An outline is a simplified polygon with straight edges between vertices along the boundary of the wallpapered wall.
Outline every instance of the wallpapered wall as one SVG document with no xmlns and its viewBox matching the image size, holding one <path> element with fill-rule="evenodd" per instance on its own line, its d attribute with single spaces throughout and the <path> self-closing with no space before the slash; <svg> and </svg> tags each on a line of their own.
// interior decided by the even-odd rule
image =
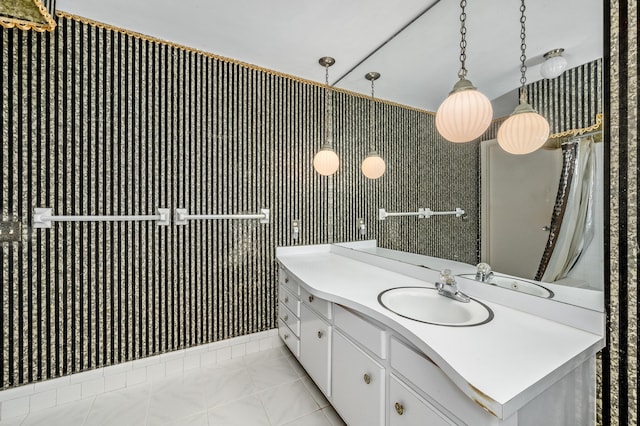
<svg viewBox="0 0 640 426">
<path fill-rule="evenodd" d="M 602 421 L 603 425 L 638 425 L 638 417 L 638 226 L 638 145 L 639 130 L 638 107 L 638 0 L 626 0 L 616 1 L 604 0 L 605 22 L 605 64 L 605 139 L 610 141 L 608 180 L 610 200 L 610 209 L 608 217 L 610 257 L 605 259 L 609 284 L 606 288 L 606 304 L 608 308 L 607 347 L 603 352 Z"/>
<path fill-rule="evenodd" d="M 346 93 L 336 93 L 333 101 L 335 146 L 343 164 L 334 178 L 321 177 L 312 171 L 312 156 L 322 145 L 324 90 L 317 85 L 62 15 L 53 34 L 6 30 L 0 31 L 0 98 L 2 142 L 0 153 L 0 210 L 3 220 L 16 216 L 24 225 L 22 242 L 0 244 L 0 333 L 0 388 L 4 388 L 276 327 L 277 296 L 275 246 L 292 244 L 290 224 L 294 218 L 302 221 L 300 245 L 357 239 L 356 219 L 364 216 L 369 230 L 367 238 L 377 238 L 384 246 L 475 262 L 478 248 L 477 145 L 448 144 L 437 135 L 432 114 L 383 103 L 377 105 L 377 148 L 387 162 L 388 172 L 378 181 L 367 181 L 358 169 L 367 152 L 369 100 Z M 194 221 L 185 226 L 157 226 L 151 222 L 89 223 L 54 223 L 50 230 L 31 228 L 33 207 L 52 207 L 54 214 L 153 214 L 156 208 L 187 208 L 190 213 L 256 213 L 262 208 L 271 208 L 272 220 L 267 226 L 254 221 Z M 402 218 L 376 221 L 378 207 L 391 211 L 464 207 L 469 220 L 446 217 L 421 220 Z"/>
</svg>

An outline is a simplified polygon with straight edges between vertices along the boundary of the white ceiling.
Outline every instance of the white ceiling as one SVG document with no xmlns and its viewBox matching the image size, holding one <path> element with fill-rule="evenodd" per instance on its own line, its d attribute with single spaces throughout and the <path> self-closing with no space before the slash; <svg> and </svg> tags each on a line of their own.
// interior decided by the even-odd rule
<svg viewBox="0 0 640 426">
<path fill-rule="evenodd" d="M 376 84 L 376 97 L 414 107 L 435 111 L 457 80 L 459 65 L 460 26 L 459 21 L 460 6 L 457 0 L 315 0 L 118 0 L 57 0 L 57 9 L 155 37 L 306 79 L 324 82 L 324 68 L 318 64 L 318 57 L 333 56 L 337 63 L 330 68 L 330 81 L 338 87 L 366 94 L 370 94 L 370 84 L 363 76 L 371 70 L 383 74 Z M 520 2 L 516 0 L 467 0 L 467 78 L 493 101 L 519 87 L 520 29 Z M 603 13 L 601 0 L 529 0 L 527 4 L 527 30 L 528 82 L 540 80 L 539 66 L 543 53 L 562 46 L 570 68 L 602 57 L 603 35 Z M 494 105 L 496 117 L 513 107 Z M 507 102 L 517 103 L 515 97 Z"/>
</svg>

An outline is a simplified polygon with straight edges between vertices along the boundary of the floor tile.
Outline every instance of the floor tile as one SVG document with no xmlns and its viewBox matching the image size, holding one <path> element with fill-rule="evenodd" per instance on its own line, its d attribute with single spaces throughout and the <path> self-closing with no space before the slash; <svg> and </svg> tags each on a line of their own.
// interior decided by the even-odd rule
<svg viewBox="0 0 640 426">
<path fill-rule="evenodd" d="M 312 396 L 315 402 L 322 408 L 329 406 L 330 404 L 324 395 L 316 385 L 310 377 L 306 376 L 301 379 L 303 383 Z"/>
<path fill-rule="evenodd" d="M 260 400 L 257 396 L 250 396 L 228 404 L 220 405 L 208 411 L 209 424 L 217 426 L 270 426 L 265 410 Z"/>
<path fill-rule="evenodd" d="M 185 380 L 181 377 L 173 380 L 166 380 L 153 386 L 149 400 L 148 420 L 150 424 L 159 425 L 171 423 L 179 419 L 186 418 L 198 413 L 205 413 L 207 408 L 205 396 L 203 392 L 203 388 L 201 383 L 196 381 Z"/>
<path fill-rule="evenodd" d="M 333 408 L 332 406 L 328 406 L 328 407 L 322 409 L 322 411 L 329 420 L 331 425 L 334 426 L 346 426 L 346 424 Z"/>
<path fill-rule="evenodd" d="M 281 358 L 287 356 L 278 348 L 275 348 L 263 351 L 246 355 L 243 359 L 244 364 L 249 367 L 258 362 L 261 362 L 276 358 Z"/>
<path fill-rule="evenodd" d="M 303 377 L 307 376 L 307 372 L 293 355 L 289 354 L 286 358 L 294 370 L 295 370 L 299 377 Z"/>
<path fill-rule="evenodd" d="M 168 424 L 171 426 L 207 426 L 209 425 L 207 412 L 206 411 L 184 418 L 178 419 Z M 147 423 L 147 426 L 155 426 L 151 421 Z"/>
<path fill-rule="evenodd" d="M 27 426 L 79 426 L 83 425 L 92 406 L 95 398 L 94 397 L 35 412 L 28 415 L 21 424 Z"/>
<path fill-rule="evenodd" d="M 274 387 L 260 393 L 259 395 L 272 425 L 281 425 L 309 414 L 319 409 L 319 407 L 301 380 Z"/>
<path fill-rule="evenodd" d="M 286 383 L 289 383 L 298 380 L 298 375 L 294 370 L 290 363 L 283 357 L 275 358 L 257 361 L 247 368 L 252 379 L 255 385 L 258 390 L 263 390 Z"/>
<path fill-rule="evenodd" d="M 0 426 L 20 426 L 26 416 L 19 416 L 21 417 L 17 417 L 0 421 Z"/>
<path fill-rule="evenodd" d="M 205 426 L 341 426 L 345 425 L 297 361 L 284 345 L 258 353 L 247 355 L 241 358 L 226 360 L 218 364 L 188 371 L 182 376 L 166 377 L 147 384 L 136 385 L 33 413 L 27 416 L 0 422 L 0 426 Z"/>
<path fill-rule="evenodd" d="M 231 402 L 256 393 L 257 389 L 246 368 L 227 370 L 220 370 L 214 375 L 210 376 L 204 385 L 206 402 L 207 408 L 212 408 L 221 404 L 227 404 Z"/>
<path fill-rule="evenodd" d="M 286 424 L 285 426 L 332 426 L 332 424 L 322 411 L 318 410 L 310 414 L 295 420 L 291 422 Z"/>
<path fill-rule="evenodd" d="M 87 417 L 85 425 L 100 425 L 137 426 L 145 424 L 149 405 L 149 386 L 143 385 L 103 394 L 96 397 L 93 405 Z"/>
</svg>

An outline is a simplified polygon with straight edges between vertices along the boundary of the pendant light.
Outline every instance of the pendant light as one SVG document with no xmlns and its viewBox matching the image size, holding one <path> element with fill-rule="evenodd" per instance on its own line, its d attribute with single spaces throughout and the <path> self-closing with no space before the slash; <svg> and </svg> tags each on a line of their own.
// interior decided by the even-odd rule
<svg viewBox="0 0 640 426">
<path fill-rule="evenodd" d="M 325 142 L 321 149 L 314 156 L 313 164 L 316 171 L 320 174 L 325 176 L 329 176 L 335 173 L 339 166 L 339 159 L 332 146 L 332 93 L 329 85 L 328 72 L 328 68 L 335 63 L 335 59 L 330 57 L 323 57 L 319 59 L 319 64 L 325 67 L 325 86 L 326 90 L 325 97 Z"/>
<path fill-rule="evenodd" d="M 534 110 L 526 101 L 527 97 L 526 80 L 526 45 L 525 41 L 526 35 L 525 26 L 526 18 L 525 14 L 526 8 L 524 0 L 521 0 L 521 4 L 520 8 L 521 14 L 521 58 L 521 76 L 520 103 L 508 119 L 503 122 L 498 131 L 497 136 L 498 143 L 502 149 L 512 154 L 528 154 L 540 148 L 547 140 L 549 136 L 549 124 L 545 118 Z"/>
<path fill-rule="evenodd" d="M 460 1 L 461 13 L 460 18 L 461 26 L 460 59 L 461 67 L 458 73 L 459 80 L 454 86 L 448 96 L 439 107 L 436 114 L 436 127 L 439 133 L 448 141 L 458 143 L 469 142 L 481 136 L 487 129 L 493 117 L 492 105 L 488 98 L 474 87 L 470 81 L 466 79 L 467 70 L 465 66 L 466 56 L 466 0 Z"/>
<path fill-rule="evenodd" d="M 364 77 L 371 82 L 371 91 L 370 114 L 370 121 L 369 138 L 370 150 L 367 156 L 362 162 L 361 169 L 365 176 L 370 179 L 376 179 L 382 176 L 385 171 L 385 163 L 384 161 L 377 152 L 375 148 L 375 138 L 374 134 L 375 124 L 375 111 L 374 88 L 374 83 L 380 76 L 380 74 L 376 72 L 369 72 Z"/>
</svg>

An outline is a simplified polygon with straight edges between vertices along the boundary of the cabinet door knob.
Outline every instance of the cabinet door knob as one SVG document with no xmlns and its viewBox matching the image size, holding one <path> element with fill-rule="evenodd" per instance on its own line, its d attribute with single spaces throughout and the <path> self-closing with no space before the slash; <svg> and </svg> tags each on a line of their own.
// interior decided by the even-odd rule
<svg viewBox="0 0 640 426">
<path fill-rule="evenodd" d="M 311 294 L 308 298 L 308 299 L 310 303 L 313 302 L 314 298 L 313 294 L 312 296 Z"/>
<path fill-rule="evenodd" d="M 287 283 L 289 282 L 289 278 L 285 278 L 284 282 L 285 280 L 285 283 Z"/>
<path fill-rule="evenodd" d="M 288 315 L 289 314 L 285 314 L 284 318 L 282 319 L 286 322 L 287 322 L 289 318 Z"/>
<path fill-rule="evenodd" d="M 290 302 L 289 301 L 289 300 L 288 296 L 285 296 L 284 301 L 286 303 Z"/>
<path fill-rule="evenodd" d="M 324 334 L 322 331 L 318 331 L 317 335 L 320 340 L 323 336 Z"/>
<path fill-rule="evenodd" d="M 404 408 L 402 404 L 398 402 L 396 402 L 395 405 L 395 409 L 398 415 L 403 415 L 404 412 Z"/>
<path fill-rule="evenodd" d="M 370 384 L 371 382 L 371 376 L 367 373 L 365 373 L 363 377 L 363 379 L 366 384 Z"/>
<path fill-rule="evenodd" d="M 289 334 L 285 334 L 284 337 L 285 341 L 286 340 L 289 338 Z"/>
</svg>

